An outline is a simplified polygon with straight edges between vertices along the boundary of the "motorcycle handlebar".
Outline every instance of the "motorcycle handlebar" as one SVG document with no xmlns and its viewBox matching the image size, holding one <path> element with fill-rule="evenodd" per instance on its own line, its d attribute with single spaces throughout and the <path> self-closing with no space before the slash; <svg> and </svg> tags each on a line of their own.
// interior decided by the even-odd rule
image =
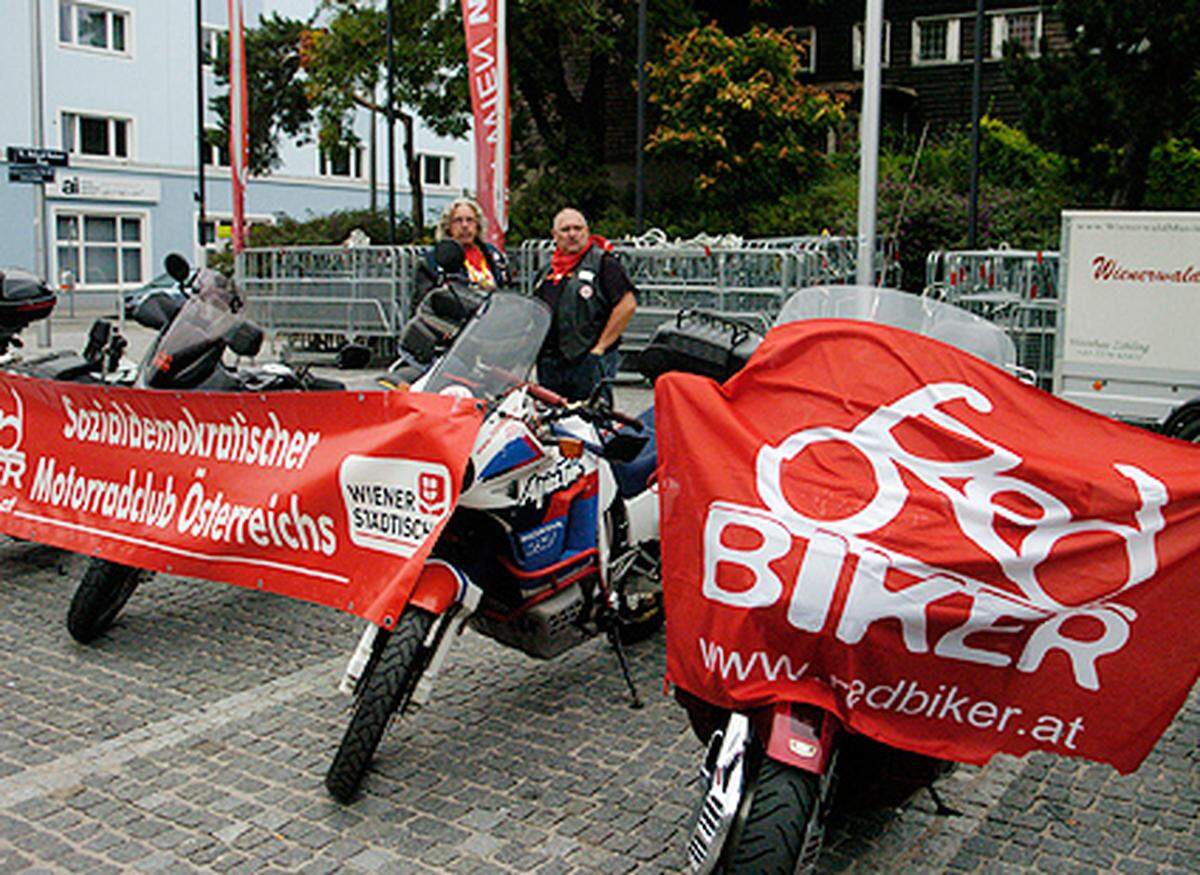
<svg viewBox="0 0 1200 875">
<path fill-rule="evenodd" d="M 557 407 L 565 407 L 569 404 L 564 397 L 550 390 L 535 383 L 531 382 L 527 384 L 527 389 L 530 395 L 535 399 L 550 406 Z"/>
</svg>

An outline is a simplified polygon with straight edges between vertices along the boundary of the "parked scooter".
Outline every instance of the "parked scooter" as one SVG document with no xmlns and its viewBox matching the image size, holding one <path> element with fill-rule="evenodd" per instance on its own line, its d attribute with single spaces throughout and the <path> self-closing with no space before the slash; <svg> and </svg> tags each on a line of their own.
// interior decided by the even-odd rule
<svg viewBox="0 0 1200 875">
<path fill-rule="evenodd" d="M 254 357 L 262 347 L 263 331 L 240 314 L 243 304 L 240 291 L 230 280 L 208 269 L 192 270 L 183 256 L 169 254 L 165 262 L 166 270 L 179 284 L 183 297 L 161 290 L 142 299 L 132 315 L 136 323 L 159 332 L 138 367 L 134 386 L 144 388 L 228 392 L 269 392 L 287 390 L 343 390 L 343 384 L 313 376 L 307 369 L 295 370 L 283 364 L 272 363 L 251 367 L 232 367 L 223 362 L 226 349 L 240 357 Z M 78 642 L 87 643 L 106 631 L 139 585 L 153 576 L 153 572 L 99 558 L 91 558 L 72 600 L 67 617 L 67 629 Z M 360 367 L 369 351 L 360 347 L 350 347 L 338 356 L 340 365 Z"/>
<path fill-rule="evenodd" d="M 549 659 L 599 634 L 608 637 L 636 707 L 640 705 L 625 659 L 623 644 L 646 638 L 662 625 L 658 554 L 657 492 L 650 482 L 655 463 L 651 410 L 634 420 L 594 398 L 574 404 L 527 380 L 551 321 L 551 312 L 541 300 L 504 292 L 489 294 L 443 357 L 413 386 L 413 390 L 474 397 L 487 408 L 466 472 L 457 505 L 393 630 L 367 626 L 347 668 L 341 688 L 356 697 L 352 717 L 324 781 L 329 792 L 342 802 L 353 798 L 392 715 L 425 698 L 459 631 L 468 621 L 480 633 L 537 658 Z"/>
<path fill-rule="evenodd" d="M 920 787 L 929 785 L 951 765 L 944 761 L 890 748 L 850 732 L 834 713 L 808 703 L 786 702 L 744 712 L 731 711 L 677 688 L 676 697 L 687 711 L 693 731 L 709 747 L 702 767 L 707 789 L 698 807 L 688 849 L 690 870 L 699 873 L 795 873 L 811 871 L 819 856 L 826 819 L 836 795 L 839 802 L 894 804 Z M 784 306 L 775 325 L 812 318 L 855 319 L 894 326 L 936 338 L 1014 372 L 1014 345 L 1001 328 L 949 305 L 886 289 L 866 287 L 833 287 L 798 291 Z"/>
</svg>

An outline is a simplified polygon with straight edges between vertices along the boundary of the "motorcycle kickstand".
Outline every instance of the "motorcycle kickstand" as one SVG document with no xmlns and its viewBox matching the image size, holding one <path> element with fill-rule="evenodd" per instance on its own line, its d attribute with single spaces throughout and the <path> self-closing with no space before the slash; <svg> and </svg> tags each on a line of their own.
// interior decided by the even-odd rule
<svg viewBox="0 0 1200 875">
<path fill-rule="evenodd" d="M 631 707 L 636 710 L 645 707 L 639 696 L 631 676 L 627 660 L 620 637 L 619 626 L 618 622 L 612 622 L 607 629 L 607 637 L 616 655 L 622 674 L 631 694 Z"/>
<path fill-rule="evenodd" d="M 950 806 L 946 805 L 937 789 L 931 784 L 925 786 L 936 806 L 935 815 L 940 816 L 961 816 L 962 812 Z"/>
</svg>

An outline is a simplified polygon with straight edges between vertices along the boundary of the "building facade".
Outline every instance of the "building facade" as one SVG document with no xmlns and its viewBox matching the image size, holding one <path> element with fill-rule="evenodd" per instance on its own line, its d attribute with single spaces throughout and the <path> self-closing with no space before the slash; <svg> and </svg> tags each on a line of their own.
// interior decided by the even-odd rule
<svg viewBox="0 0 1200 875">
<path fill-rule="evenodd" d="M 927 125 L 934 129 L 970 124 L 975 32 L 975 2 L 971 0 L 889 0 L 884 5 L 884 25 L 882 45 L 882 110 L 885 123 L 906 133 L 917 134 Z M 1067 40 L 1059 21 L 1050 13 L 1050 4 L 1022 2 L 1018 0 L 985 0 L 982 38 L 981 111 L 1011 123 L 1020 119 L 1019 99 L 1007 81 L 1003 63 L 1005 43 L 1016 42 L 1030 55 L 1064 49 Z M 864 4 L 811 4 L 787 17 L 809 44 L 809 77 L 813 85 L 851 93 L 856 101 L 862 85 L 863 29 Z"/>
<path fill-rule="evenodd" d="M 228 155 L 214 147 L 205 148 L 205 228 L 199 222 L 195 3 L 184 0 L 5 0 L 5 23 L 11 30 L 0 62 L 0 146 L 40 146 L 68 151 L 70 167 L 57 169 L 55 182 L 45 184 L 43 236 L 50 278 L 73 281 L 80 292 L 108 293 L 138 287 L 160 272 L 164 254 L 176 250 L 199 262 L 208 248 L 226 245 L 232 212 Z M 250 222 L 273 222 L 286 215 L 299 219 L 343 209 L 365 209 L 371 204 L 371 125 L 375 125 L 375 203 L 387 209 L 386 119 L 361 112 L 354 130 L 364 146 L 331 160 L 315 146 L 281 142 L 282 165 L 268 176 L 250 178 L 245 213 Z M 414 140 L 421 159 L 427 224 L 435 221 L 445 204 L 474 183 L 470 141 L 441 138 L 417 124 Z M 12 265 L 39 272 L 34 184 L 10 182 L 4 150 L 0 147 L 0 212 L 6 232 L 0 236 L 0 266 Z M 317 0 L 244 0 L 247 28 L 269 13 L 307 19 Z M 208 57 L 228 25 L 225 0 L 201 0 L 203 57 Z M 409 190 L 403 164 L 403 126 L 396 124 L 397 212 L 406 216 L 410 210 Z M 203 67 L 205 104 L 218 91 L 210 62 Z M 206 108 L 205 128 L 217 128 L 217 118 Z M 35 118 L 41 117 L 42 141 L 37 143 Z M 42 59 L 35 83 L 35 56 Z"/>
</svg>

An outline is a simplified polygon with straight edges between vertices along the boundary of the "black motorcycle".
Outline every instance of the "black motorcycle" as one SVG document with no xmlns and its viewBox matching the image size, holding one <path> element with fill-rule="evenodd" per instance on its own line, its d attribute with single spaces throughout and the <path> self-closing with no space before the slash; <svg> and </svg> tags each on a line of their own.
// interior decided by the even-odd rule
<svg viewBox="0 0 1200 875">
<path fill-rule="evenodd" d="M 233 281 L 208 269 L 192 270 L 182 257 L 173 253 L 166 258 L 166 271 L 178 282 L 182 297 L 163 289 L 150 294 L 138 304 L 131 316 L 139 324 L 158 332 L 138 367 L 134 387 L 215 392 L 334 391 L 346 388 L 341 382 L 316 377 L 305 368 L 294 370 L 285 364 L 271 363 L 258 366 L 231 366 L 224 361 L 227 350 L 239 357 L 254 358 L 262 348 L 263 332 L 257 325 L 239 315 L 245 302 Z M 153 576 L 153 572 L 99 558 L 91 558 L 72 600 L 67 617 L 67 629 L 78 642 L 88 643 L 104 632 L 112 623 L 139 585 Z M 361 367 L 370 353 L 364 347 L 348 346 L 339 353 L 338 364 L 343 367 Z"/>
<path fill-rule="evenodd" d="M 115 325 L 107 319 L 97 319 L 91 327 L 87 344 L 82 352 L 55 350 L 26 354 L 20 351 L 25 346 L 19 334 L 32 323 L 49 317 L 57 303 L 57 296 L 54 290 L 34 275 L 20 269 L 6 268 L 0 271 L 0 368 L 33 377 L 71 382 L 129 382 L 133 375 L 121 366 L 121 356 L 127 344 Z"/>
</svg>

